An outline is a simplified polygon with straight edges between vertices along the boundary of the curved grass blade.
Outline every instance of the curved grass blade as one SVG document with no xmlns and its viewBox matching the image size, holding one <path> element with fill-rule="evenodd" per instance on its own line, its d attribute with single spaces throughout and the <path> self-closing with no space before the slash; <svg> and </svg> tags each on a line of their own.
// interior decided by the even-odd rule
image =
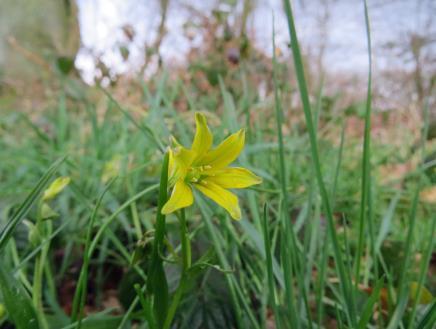
<svg viewBox="0 0 436 329">
<path fill-rule="evenodd" d="M 12 236 L 17 226 L 26 215 L 37 200 L 49 181 L 66 158 L 67 157 L 62 157 L 53 163 L 50 167 L 38 182 L 34 188 L 21 205 L 13 217 L 6 225 L 3 229 L 0 234 L 0 251 L 4 248 L 9 240 Z"/>
<path fill-rule="evenodd" d="M 98 243 L 103 235 L 105 231 L 109 226 L 117 217 L 119 215 L 135 201 L 147 194 L 155 190 L 159 186 L 156 184 L 149 187 L 138 193 L 125 202 L 101 225 L 98 231 L 94 237 L 89 249 L 89 255 L 92 255 L 96 248 Z"/>
<path fill-rule="evenodd" d="M 85 304 L 85 300 L 87 292 L 88 270 L 90 256 L 88 252 L 90 247 L 92 231 L 97 214 L 98 210 L 105 195 L 116 178 L 114 178 L 109 182 L 100 195 L 95 206 L 91 215 L 90 221 L 88 225 L 88 229 L 86 237 L 84 257 L 83 264 L 81 269 L 80 274 L 73 301 L 72 322 L 75 322 L 79 318 L 77 326 L 77 329 L 81 329 L 82 319 L 82 311 Z"/>
</svg>

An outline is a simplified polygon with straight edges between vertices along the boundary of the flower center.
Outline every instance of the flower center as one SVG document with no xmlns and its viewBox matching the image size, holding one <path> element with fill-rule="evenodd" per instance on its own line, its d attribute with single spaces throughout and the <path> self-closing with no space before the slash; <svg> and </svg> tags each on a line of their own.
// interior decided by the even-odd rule
<svg viewBox="0 0 436 329">
<path fill-rule="evenodd" d="M 188 183 L 199 183 L 206 175 L 205 171 L 210 170 L 212 167 L 208 165 L 203 166 L 191 167 L 190 167 L 186 176 L 186 180 L 184 180 Z"/>
</svg>

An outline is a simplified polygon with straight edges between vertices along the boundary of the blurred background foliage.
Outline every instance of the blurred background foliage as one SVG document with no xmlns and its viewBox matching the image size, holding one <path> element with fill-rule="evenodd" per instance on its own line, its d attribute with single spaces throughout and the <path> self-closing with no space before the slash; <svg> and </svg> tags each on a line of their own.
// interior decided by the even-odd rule
<svg viewBox="0 0 436 329">
<path fill-rule="evenodd" d="M 86 22 L 82 16 L 87 4 L 93 3 L 96 17 L 111 6 L 104 1 L 2 0 L 0 4 L 0 205 L 2 225 L 54 159 L 68 153 L 68 160 L 60 174 L 72 176 L 72 184 L 54 206 L 61 216 L 54 225 L 62 232 L 53 239 L 50 257 L 54 275 L 47 285 L 45 300 L 52 321 L 61 327 L 67 324 L 76 282 L 82 264 L 83 242 L 90 211 L 104 185 L 114 176 L 120 175 L 105 199 L 95 230 L 135 194 L 158 182 L 161 156 L 152 140 L 156 137 L 164 146 L 172 133 L 186 144 L 192 135 L 193 111 L 205 111 L 219 140 L 239 126 L 248 127 L 245 160 L 266 181 L 259 189 L 245 193 L 243 208 L 248 220 L 234 225 L 221 213 L 214 217 L 215 233 L 222 239 L 226 256 L 249 304 L 261 322 L 273 328 L 273 316 L 265 296 L 265 274 L 260 223 L 261 206 L 268 201 L 274 243 L 279 244 L 278 224 L 280 176 L 277 171 L 278 158 L 274 100 L 272 52 L 277 58 L 280 99 L 284 107 L 283 129 L 285 136 L 287 180 L 291 210 L 289 214 L 306 249 L 313 252 L 315 263 L 327 262 L 329 270 L 326 299 L 335 298 L 337 280 L 331 251 L 321 260 L 326 223 L 310 165 L 310 151 L 286 31 L 280 23 L 281 2 L 272 1 L 279 27 L 277 33 L 285 36 L 274 50 L 269 33 L 266 48 L 256 42 L 256 29 L 270 30 L 271 12 L 262 7 L 263 1 L 209 1 L 204 7 L 193 1 L 113 1 L 119 7 L 134 13 L 136 6 L 149 6 L 154 28 L 147 37 L 127 18 L 107 34 L 111 42 L 106 48 L 92 47 L 84 41 L 87 33 L 101 32 L 101 21 Z M 405 27 L 393 40 L 378 42 L 374 50 L 375 61 L 372 126 L 373 209 L 381 238 L 379 247 L 388 265 L 393 286 L 397 283 L 404 259 L 405 239 L 419 166 L 423 164 L 426 178 L 420 193 L 411 276 L 416 277 L 428 239 L 431 218 L 436 208 L 436 97 L 435 4 L 431 1 L 402 1 L 394 2 L 416 8 L 413 18 L 419 22 L 416 28 Z M 304 63 L 316 118 L 323 170 L 333 195 L 337 232 L 349 234 L 349 248 L 356 250 L 360 193 L 361 140 L 364 127 L 366 82 L 366 67 L 361 71 L 332 69 L 326 53 L 336 46 L 329 43 L 332 26 L 342 26 L 335 19 L 342 0 L 314 0 L 309 2 L 295 1 L 297 22 L 305 16 L 316 16 L 316 40 L 313 44 L 305 39 L 307 32 L 301 25 Z M 129 257 L 144 232 L 151 230 L 157 199 L 154 194 L 143 198 L 121 213 L 105 235 L 91 264 L 85 314 L 98 314 L 89 327 L 117 328 L 123 315 L 137 294 L 131 287 L 142 278 L 131 268 Z M 193 283 L 176 319 L 176 328 L 229 328 L 235 325 L 235 312 L 224 273 L 210 268 Z M 210 264 L 218 263 L 207 229 L 199 213 L 192 210 L 188 213 L 194 241 L 194 258 L 210 251 Z M 19 265 L 31 266 L 32 258 L 25 261 L 32 251 L 28 243 L 29 228 L 21 224 L 14 237 L 14 244 L 6 257 L 8 264 Z M 368 1 L 374 17 L 375 36 L 384 30 L 377 23 L 391 16 L 385 1 Z M 188 47 L 179 54 L 171 53 L 172 44 L 178 49 L 172 25 L 178 18 L 182 22 L 175 31 L 188 41 Z M 337 310 L 326 302 L 323 324 L 330 328 L 338 327 Z M 434 251 L 426 277 L 428 290 L 436 294 Z M 166 268 L 171 290 L 175 287 L 179 274 L 175 266 L 169 264 Z M 175 221 L 169 221 L 168 238 L 174 246 L 179 243 Z M 421 149 L 422 127 L 428 127 L 426 148 Z M 394 62 L 398 65 L 378 65 L 378 58 Z M 315 264 L 310 276 L 319 279 L 319 269 Z M 308 217 L 320 224 L 315 228 L 307 224 Z M 254 26 L 254 15 L 260 16 L 261 25 Z M 309 305 L 315 310 L 316 299 L 313 295 Z M 366 278 L 370 290 L 375 278 Z M 428 118 L 422 114 L 424 107 L 428 109 Z M 365 44 L 364 34 L 358 44 Z M 98 312 L 109 310 L 110 316 Z M 0 324 L 9 329 L 10 322 Z M 363 289 L 361 299 L 368 297 Z"/>
</svg>

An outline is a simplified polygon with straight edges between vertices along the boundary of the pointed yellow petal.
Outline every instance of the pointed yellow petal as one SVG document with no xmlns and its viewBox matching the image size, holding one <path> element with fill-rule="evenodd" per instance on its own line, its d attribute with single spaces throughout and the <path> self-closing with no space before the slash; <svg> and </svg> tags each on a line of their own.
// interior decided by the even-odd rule
<svg viewBox="0 0 436 329">
<path fill-rule="evenodd" d="M 206 153 L 211 148 L 213 141 L 213 136 L 207 124 L 206 117 L 202 114 L 197 112 L 195 113 L 196 127 L 196 131 L 193 143 L 191 149 L 200 157 Z"/>
<path fill-rule="evenodd" d="M 237 132 L 231 135 L 226 139 L 219 145 L 214 149 L 207 153 L 205 157 L 201 161 L 202 164 L 211 166 L 213 170 L 214 169 L 220 169 L 225 167 L 234 161 L 238 157 L 242 150 L 244 145 L 245 139 L 245 131 L 246 130 L 242 129 Z"/>
<path fill-rule="evenodd" d="M 190 167 L 195 158 L 195 152 L 186 148 L 178 142 L 174 136 L 171 136 L 172 149 L 174 157 L 176 164 L 181 165 L 185 167 Z"/>
<path fill-rule="evenodd" d="M 168 152 L 169 154 L 168 175 L 168 184 L 171 188 L 178 180 L 185 178 L 187 172 L 187 168 L 184 164 L 184 163 L 179 161 L 174 154 L 174 151 L 170 149 Z"/>
<path fill-rule="evenodd" d="M 168 168 L 169 182 L 169 186 L 173 186 L 177 180 L 182 180 L 185 178 L 189 168 L 192 164 L 196 156 L 194 151 L 187 149 L 178 143 L 176 139 L 172 137 L 171 141 L 174 147 L 169 149 L 169 163 Z"/>
<path fill-rule="evenodd" d="M 195 158 L 195 152 L 192 151 L 183 147 L 179 147 L 174 150 L 175 161 L 180 165 L 187 168 L 191 166 Z"/>
<path fill-rule="evenodd" d="M 262 179 L 254 174 L 250 170 L 243 168 L 235 167 L 223 168 L 225 169 L 217 170 L 216 172 L 212 171 L 210 176 L 204 179 L 208 182 L 212 182 L 222 187 L 227 189 L 232 188 L 236 189 L 240 188 L 244 188 L 261 183 Z"/>
<path fill-rule="evenodd" d="M 231 192 L 227 190 L 212 182 L 203 181 L 197 184 L 194 184 L 195 189 L 196 188 L 219 205 L 228 211 L 230 215 L 233 219 L 238 220 L 241 218 L 241 211 L 239 205 L 237 196 Z"/>
<path fill-rule="evenodd" d="M 169 178 L 173 177 L 174 176 L 177 169 L 175 162 L 174 155 L 174 153 L 172 149 L 169 149 L 168 152 L 169 157 L 168 168 L 168 172 Z"/>
<path fill-rule="evenodd" d="M 169 200 L 167 202 L 162 209 L 162 214 L 168 214 L 173 212 L 181 208 L 185 208 L 193 204 L 193 194 L 191 189 L 182 179 L 176 182 Z"/>
</svg>

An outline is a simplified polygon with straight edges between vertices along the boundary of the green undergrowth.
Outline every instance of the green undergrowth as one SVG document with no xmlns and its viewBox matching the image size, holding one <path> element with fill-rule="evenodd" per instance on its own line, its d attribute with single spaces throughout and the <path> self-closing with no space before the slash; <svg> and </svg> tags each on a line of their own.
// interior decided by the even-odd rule
<svg viewBox="0 0 436 329">
<path fill-rule="evenodd" d="M 155 228 L 164 155 L 172 134 L 187 147 L 193 136 L 194 110 L 206 114 L 217 141 L 243 127 L 247 128 L 247 142 L 239 163 L 264 179 L 261 185 L 239 193 L 242 211 L 242 221 L 232 221 L 223 210 L 210 201 L 197 196 L 198 202 L 185 211 L 193 261 L 203 265 L 188 280 L 172 323 L 173 328 L 430 328 L 435 319 L 435 302 L 427 294 L 435 294 L 436 284 L 429 265 L 434 250 L 435 204 L 420 202 L 420 191 L 432 186 L 431 179 L 419 164 L 392 183 L 380 181 L 379 170 L 395 154 L 405 154 L 412 145 L 396 146 L 387 141 L 370 138 L 371 89 L 363 102 L 368 105 L 360 122 L 367 127 L 365 136 L 349 136 L 345 129 L 347 115 L 323 116 L 322 89 L 308 91 L 291 15 L 288 10 L 295 72 L 290 81 L 281 81 L 281 74 L 274 74 L 274 86 L 266 98 L 257 97 L 257 91 L 242 87 L 237 93 L 220 79 L 215 91 L 218 96 L 206 102 L 194 84 L 185 84 L 162 71 L 142 86 L 140 111 L 128 107 L 108 91 L 98 90 L 100 102 L 74 101 L 61 91 L 56 97 L 57 106 L 39 109 L 36 113 L 24 114 L 17 109 L 0 116 L 0 287 L 0 328 L 11 328 L 12 322 L 19 328 L 155 328 L 160 316 L 147 298 L 170 304 L 181 276 L 176 255 L 180 254 L 179 222 L 175 215 L 167 216 L 161 251 L 154 255 Z M 38 201 L 50 182 L 60 176 L 71 177 L 69 185 L 48 204 L 57 215 L 41 221 L 43 236 L 35 237 L 34 228 L 40 217 Z M 158 257 L 168 288 L 169 302 L 158 298 L 167 291 L 163 285 L 148 296 L 146 282 Z M 41 308 L 35 308 L 35 269 L 43 254 L 47 259 L 41 266 Z M 289 106 L 289 85 L 300 89 L 301 107 Z M 426 124 L 424 120 L 418 154 L 426 155 L 425 142 Z M 241 65 L 235 79 L 243 85 L 247 70 Z M 188 102 L 187 111 L 177 108 L 181 100 Z M 201 108 L 195 102 L 200 95 L 203 100 Z M 277 72 L 279 65 L 274 57 L 273 64 Z M 424 118 L 429 109 L 423 108 Z"/>
</svg>

